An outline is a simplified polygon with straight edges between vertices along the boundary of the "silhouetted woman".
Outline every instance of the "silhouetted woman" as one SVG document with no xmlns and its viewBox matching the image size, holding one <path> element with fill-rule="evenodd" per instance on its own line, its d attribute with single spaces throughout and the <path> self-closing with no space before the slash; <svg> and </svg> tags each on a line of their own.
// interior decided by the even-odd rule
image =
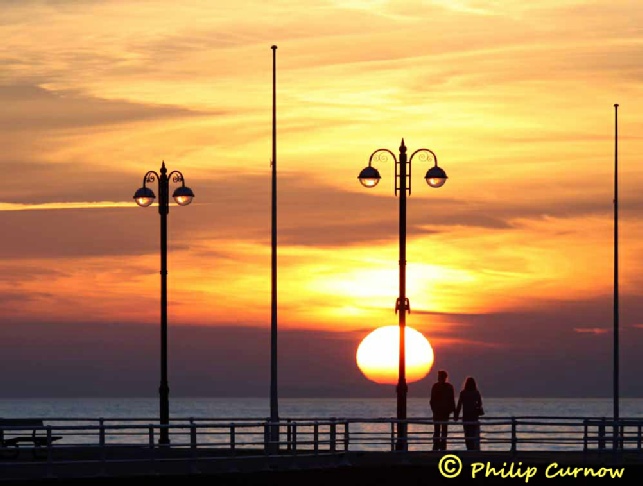
<svg viewBox="0 0 643 486">
<path fill-rule="evenodd" d="M 458 420 L 461 411 L 462 413 L 463 427 L 466 446 L 467 450 L 480 450 L 480 428 L 479 417 L 483 414 L 482 399 L 475 380 L 473 377 L 467 377 L 460 392 L 453 419 Z"/>
</svg>

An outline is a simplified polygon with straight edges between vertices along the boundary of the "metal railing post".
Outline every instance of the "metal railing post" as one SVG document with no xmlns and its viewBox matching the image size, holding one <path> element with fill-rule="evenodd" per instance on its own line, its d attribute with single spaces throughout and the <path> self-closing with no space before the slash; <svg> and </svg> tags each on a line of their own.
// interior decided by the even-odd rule
<svg viewBox="0 0 643 486">
<path fill-rule="evenodd" d="M 192 421 L 190 421 L 190 443 L 191 451 L 193 455 L 196 455 L 197 447 L 197 431 L 196 424 Z"/>
<path fill-rule="evenodd" d="M 229 429 L 229 437 L 231 454 L 234 456 L 236 453 L 236 428 L 234 423 L 231 423 Z"/>
<path fill-rule="evenodd" d="M 267 456 L 269 453 L 271 448 L 269 430 L 270 424 L 270 420 L 266 418 L 266 422 L 264 424 L 264 452 Z"/>
<path fill-rule="evenodd" d="M 335 452 L 336 450 L 336 420 L 335 416 L 330 418 L 330 423 L 329 448 L 330 452 Z"/>
<path fill-rule="evenodd" d="M 101 417 L 99 420 L 99 438 L 100 458 L 101 462 L 100 475 L 106 475 L 106 443 L 105 430 L 104 419 Z"/>
<path fill-rule="evenodd" d="M 600 423 L 598 426 L 598 446 L 599 450 L 601 450 L 605 449 L 605 436 L 606 424 L 605 426 L 606 419 L 602 417 Z"/>
<path fill-rule="evenodd" d="M 52 448 L 53 444 L 52 439 L 52 432 L 51 427 L 49 424 L 46 428 L 47 444 L 47 477 L 52 478 L 54 477 L 53 468 L 53 459 Z"/>
<path fill-rule="evenodd" d="M 517 451 L 517 422 L 515 418 L 516 417 L 512 417 L 511 424 L 511 452 L 514 453 Z"/>
<path fill-rule="evenodd" d="M 624 449 L 625 435 L 625 425 L 622 421 L 619 427 L 618 426 L 619 434 L 619 449 L 622 450 Z"/>
<path fill-rule="evenodd" d="M 192 474 L 196 474 L 200 473 L 197 467 L 197 459 L 198 455 L 197 450 L 197 428 L 192 418 L 190 420 L 190 439 L 191 459 L 190 470 Z"/>
<path fill-rule="evenodd" d="M 393 451 L 395 450 L 395 422 L 391 420 L 390 427 L 390 446 L 391 446 L 390 450 Z"/>
<path fill-rule="evenodd" d="M 287 451 L 291 451 L 292 432 L 291 427 L 291 419 L 287 419 L 287 444 L 286 449 Z"/>
<path fill-rule="evenodd" d="M 231 460 L 227 462 L 229 463 L 228 473 L 234 473 L 239 472 L 235 462 L 236 454 L 236 427 L 234 421 L 229 424 L 229 438 L 230 454 Z M 264 441 L 264 448 L 266 451 L 265 443 Z M 254 448 L 254 441 L 252 444 Z M 266 430 L 264 429 L 264 435 Z M 269 435 L 272 437 L 272 434 Z"/>
<path fill-rule="evenodd" d="M 349 445 L 349 424 L 348 420 L 347 420 L 344 425 L 344 452 L 348 451 Z"/>
<path fill-rule="evenodd" d="M 313 430 L 313 446 L 314 454 L 317 455 L 319 450 L 319 425 L 317 420 L 314 421 Z M 640 430 L 639 428 L 639 432 L 640 434 Z"/>
<path fill-rule="evenodd" d="M 154 425 L 149 423 L 148 428 L 148 444 L 150 455 L 150 470 L 152 474 L 156 473 L 156 455 L 155 451 L 154 432 Z"/>
</svg>

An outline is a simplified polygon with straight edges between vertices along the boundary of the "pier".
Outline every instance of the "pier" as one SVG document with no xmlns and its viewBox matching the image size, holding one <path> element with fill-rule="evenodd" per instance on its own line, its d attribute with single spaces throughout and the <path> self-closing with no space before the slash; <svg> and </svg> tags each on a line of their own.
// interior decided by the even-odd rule
<svg viewBox="0 0 643 486">
<path fill-rule="evenodd" d="M 37 445 L 5 445 L 0 448 L 0 483 L 4 485 L 45 483 L 112 484 L 123 478 L 189 477 L 192 483 L 217 478 L 217 484 L 297 484 L 324 477 L 331 483 L 354 477 L 358 484 L 388 484 L 396 478 L 406 477 L 405 484 L 425 484 L 430 477 L 438 481 L 470 480 L 485 476 L 486 481 L 513 478 L 528 479 L 529 483 L 571 473 L 596 475 L 617 473 L 620 467 L 631 477 L 640 477 L 643 462 L 642 429 L 643 419 L 621 419 L 617 425 L 605 418 L 533 417 L 489 417 L 482 420 L 481 451 L 469 451 L 465 448 L 461 422 L 450 422 L 448 451 L 432 451 L 433 421 L 425 417 L 406 420 L 408 447 L 402 451 L 396 449 L 396 418 L 291 418 L 278 421 L 278 443 L 272 442 L 271 428 L 276 425 L 268 419 L 222 419 L 192 418 L 174 419 L 166 426 L 144 419 L 112 418 L 89 419 L 85 418 L 43 419 L 43 426 L 3 426 L 2 438 L 5 443 L 13 437 L 35 435 L 46 438 Z M 169 444 L 160 443 L 161 430 L 166 427 Z M 448 479 L 443 473 L 453 474 L 459 460 L 459 476 Z M 46 441 L 48 437 L 61 437 L 55 441 Z"/>
</svg>

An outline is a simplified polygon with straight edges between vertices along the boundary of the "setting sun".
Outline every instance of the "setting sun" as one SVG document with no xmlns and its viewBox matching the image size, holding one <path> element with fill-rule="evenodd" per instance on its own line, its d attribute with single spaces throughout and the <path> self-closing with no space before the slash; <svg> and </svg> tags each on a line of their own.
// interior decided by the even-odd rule
<svg viewBox="0 0 643 486">
<path fill-rule="evenodd" d="M 396 384 L 398 380 L 399 352 L 399 327 L 395 325 L 379 327 L 366 336 L 357 348 L 356 358 L 358 367 L 368 379 L 381 384 Z M 406 359 L 406 382 L 413 382 L 423 378 L 429 373 L 434 361 L 434 353 L 431 345 L 424 335 L 415 329 L 406 326 L 405 331 Z"/>
</svg>

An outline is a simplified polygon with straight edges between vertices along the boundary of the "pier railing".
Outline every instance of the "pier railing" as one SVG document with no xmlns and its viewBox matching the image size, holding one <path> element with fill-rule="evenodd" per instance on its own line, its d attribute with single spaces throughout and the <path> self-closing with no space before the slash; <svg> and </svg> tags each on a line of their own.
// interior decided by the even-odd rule
<svg viewBox="0 0 643 486">
<path fill-rule="evenodd" d="M 407 420 L 407 452 L 396 449 L 397 420 L 393 418 L 297 418 L 281 419 L 276 425 L 268 419 L 174 418 L 167 427 L 171 444 L 158 444 L 162 426 L 152 419 L 136 418 L 43 418 L 43 426 L 2 426 L 0 432 L 0 481 L 22 478 L 115 476 L 157 474 L 198 474 L 204 471 L 226 471 L 273 468 L 287 460 L 289 467 L 304 468 L 347 464 L 347 457 L 356 457 L 353 453 L 370 451 L 397 460 L 412 453 L 432 450 L 434 421 L 428 418 L 412 418 Z M 575 451 L 587 456 L 636 457 L 636 461 L 643 461 L 642 436 L 643 418 L 622 419 L 615 423 L 607 418 L 567 417 L 485 417 L 481 420 L 480 453 L 487 451 L 511 455 L 531 451 L 558 452 Z M 466 451 L 462 422 L 449 421 L 448 451 Z M 32 437 L 34 433 L 48 438 L 59 437 L 56 441 L 37 441 L 40 446 L 12 445 L 29 443 L 10 439 Z M 277 442 L 269 442 L 275 436 L 269 432 L 276 426 L 279 431 Z"/>
<path fill-rule="evenodd" d="M 293 418 L 281 419 L 278 424 L 279 442 L 270 444 L 269 427 L 276 425 L 268 419 L 252 418 L 174 418 L 168 427 L 171 447 L 219 449 L 233 453 L 254 450 L 268 449 L 268 445 L 281 452 L 307 451 L 311 452 L 364 451 L 380 451 L 395 450 L 397 421 L 393 418 Z M 641 452 L 643 418 L 620 419 L 616 425 L 611 419 L 596 417 L 482 417 L 481 421 L 480 447 L 484 450 L 509 451 L 573 451 L 622 449 Z M 162 427 L 152 419 L 140 418 L 44 418 L 44 427 L 4 426 L 0 438 L 6 439 L 36 432 L 53 436 L 62 436 L 62 440 L 50 443 L 49 448 L 57 450 L 67 447 L 84 446 L 104 447 L 133 445 L 155 447 Z M 408 451 L 432 450 L 434 421 L 428 417 L 406 419 Z M 449 450 L 465 450 L 465 438 L 461 422 L 449 421 Z M 13 451 L 15 447 L 0 447 L 0 452 Z"/>
</svg>

